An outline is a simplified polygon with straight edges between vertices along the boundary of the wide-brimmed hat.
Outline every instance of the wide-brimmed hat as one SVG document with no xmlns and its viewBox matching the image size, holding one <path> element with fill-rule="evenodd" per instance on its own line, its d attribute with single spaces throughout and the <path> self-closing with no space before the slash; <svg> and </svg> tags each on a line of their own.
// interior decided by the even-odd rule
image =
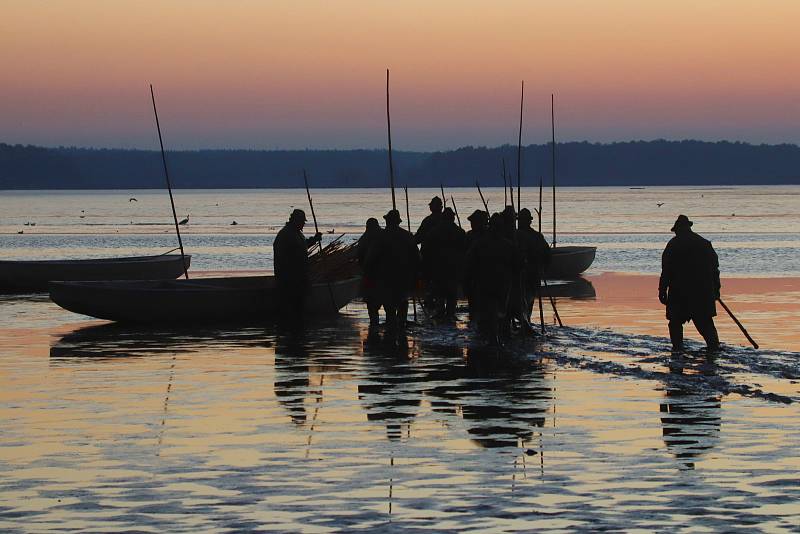
<svg viewBox="0 0 800 534">
<path fill-rule="evenodd" d="M 476 210 L 466 219 L 470 221 L 486 222 L 488 221 L 489 215 L 487 212 L 480 210 Z"/>
<path fill-rule="evenodd" d="M 518 215 L 518 219 L 531 221 L 532 219 L 532 215 L 529 209 L 527 208 L 523 208 L 519 211 Z"/>
<path fill-rule="evenodd" d="M 393 222 L 398 223 L 402 222 L 399 211 L 395 209 L 389 211 L 382 217 L 388 222 L 386 223 Z"/>
<path fill-rule="evenodd" d="M 301 209 L 294 209 L 291 213 L 289 219 L 290 221 L 301 220 L 304 222 L 308 221 L 307 220 L 305 212 Z"/>
<path fill-rule="evenodd" d="M 435 196 L 434 196 L 429 203 L 429 206 L 436 205 L 442 205 L 442 199 L 439 198 L 441 197 Z"/>
<path fill-rule="evenodd" d="M 684 229 L 689 228 L 694 224 L 686 215 L 680 214 L 677 218 L 675 222 L 670 231 L 674 232 L 679 229 Z"/>
</svg>

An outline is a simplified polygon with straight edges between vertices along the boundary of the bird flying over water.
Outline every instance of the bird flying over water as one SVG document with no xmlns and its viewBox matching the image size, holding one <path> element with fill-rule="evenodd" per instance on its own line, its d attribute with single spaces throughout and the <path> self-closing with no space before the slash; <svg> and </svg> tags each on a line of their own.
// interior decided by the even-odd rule
<svg viewBox="0 0 800 534">
<path fill-rule="evenodd" d="M 664 204 L 664 202 L 658 202 L 657 205 L 659 207 L 663 206 Z"/>
<path fill-rule="evenodd" d="M 138 202 L 138 200 L 134 197 L 130 197 L 129 200 L 129 202 Z"/>
</svg>

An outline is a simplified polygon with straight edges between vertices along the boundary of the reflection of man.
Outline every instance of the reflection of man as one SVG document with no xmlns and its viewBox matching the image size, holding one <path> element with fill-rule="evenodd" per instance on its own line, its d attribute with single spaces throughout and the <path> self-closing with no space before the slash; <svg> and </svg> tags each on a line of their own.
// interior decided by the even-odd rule
<svg viewBox="0 0 800 534">
<path fill-rule="evenodd" d="M 676 234 L 668 243 L 662 255 L 662 271 L 659 284 L 659 301 L 666 306 L 666 316 L 669 322 L 669 332 L 674 351 L 683 348 L 683 323 L 692 320 L 696 328 L 704 339 L 709 350 L 718 350 L 719 341 L 713 318 L 716 314 L 715 300 L 719 297 L 720 286 L 718 258 L 710 242 L 691 230 L 692 222 L 684 215 L 679 215 L 671 230 Z"/>
<path fill-rule="evenodd" d="M 277 286 L 280 310 L 280 317 L 291 324 L 299 324 L 302 319 L 305 298 L 309 283 L 309 273 L 308 248 L 321 240 L 321 234 L 317 233 L 312 237 L 307 239 L 303 236 L 302 231 L 306 221 L 304 210 L 294 209 L 291 214 L 288 222 L 278 233 L 273 244 L 274 260 L 274 270 Z"/>
</svg>

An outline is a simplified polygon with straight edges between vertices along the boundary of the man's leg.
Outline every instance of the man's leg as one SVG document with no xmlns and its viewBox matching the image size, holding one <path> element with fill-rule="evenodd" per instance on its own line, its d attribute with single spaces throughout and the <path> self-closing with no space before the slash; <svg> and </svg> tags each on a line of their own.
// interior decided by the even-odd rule
<svg viewBox="0 0 800 534">
<path fill-rule="evenodd" d="M 668 325 L 670 337 L 672 344 L 673 350 L 681 350 L 683 347 L 683 329 L 682 322 L 674 320 L 670 320 Z"/>
<path fill-rule="evenodd" d="M 692 319 L 697 330 L 704 339 L 709 350 L 719 350 L 719 337 L 712 317 L 704 317 L 702 318 L 698 318 Z"/>
</svg>

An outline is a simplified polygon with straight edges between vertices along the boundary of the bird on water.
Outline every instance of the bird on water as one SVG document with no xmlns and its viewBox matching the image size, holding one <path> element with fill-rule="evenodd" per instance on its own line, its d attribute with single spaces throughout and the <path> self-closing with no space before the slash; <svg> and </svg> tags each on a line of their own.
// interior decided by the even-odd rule
<svg viewBox="0 0 800 534">
<path fill-rule="evenodd" d="M 184 225 L 188 224 L 189 220 L 189 214 L 187 214 L 186 218 L 182 219 L 178 224 L 180 225 Z"/>
</svg>

